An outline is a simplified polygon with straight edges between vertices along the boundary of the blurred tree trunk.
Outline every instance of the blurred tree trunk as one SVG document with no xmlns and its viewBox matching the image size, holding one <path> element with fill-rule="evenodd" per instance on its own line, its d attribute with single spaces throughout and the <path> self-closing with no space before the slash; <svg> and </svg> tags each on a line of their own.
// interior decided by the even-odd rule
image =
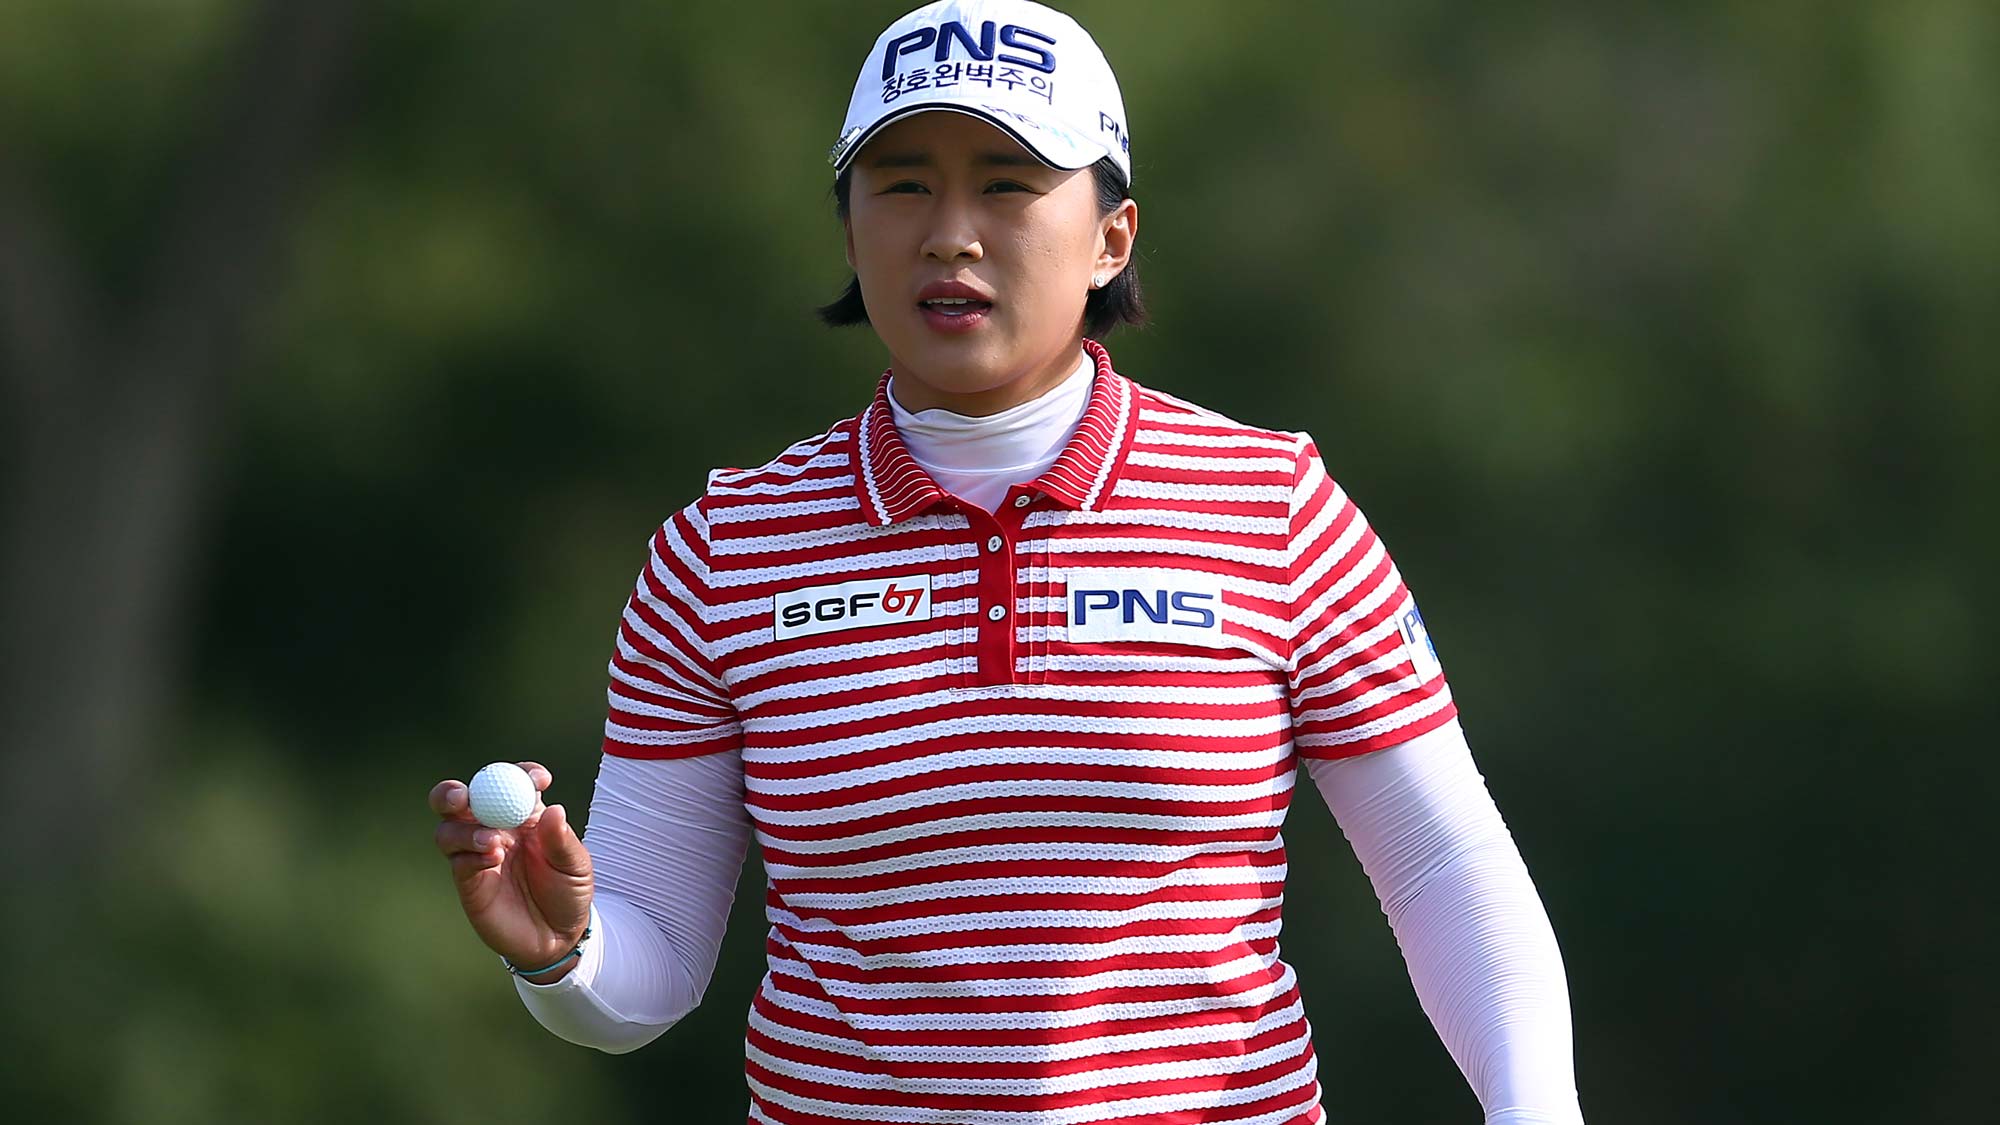
<svg viewBox="0 0 2000 1125">
<path fill-rule="evenodd" d="M 211 452 L 224 428 L 228 388 L 264 299 L 300 188 L 326 146 L 355 50 L 355 5 L 348 0 L 265 0 L 253 14 L 209 130 L 183 159 L 176 193 L 162 204 L 152 254 L 139 267 L 131 299 L 114 303 L 90 278 L 18 153 L 0 148 L 0 398 L 4 404 L 4 541 L 0 543 L 0 729 L 15 838 L 36 849 L 22 865 L 46 877 L 70 876 L 121 843 L 121 804 L 144 778 L 174 693 L 184 650 L 185 605 L 209 488 Z"/>
</svg>

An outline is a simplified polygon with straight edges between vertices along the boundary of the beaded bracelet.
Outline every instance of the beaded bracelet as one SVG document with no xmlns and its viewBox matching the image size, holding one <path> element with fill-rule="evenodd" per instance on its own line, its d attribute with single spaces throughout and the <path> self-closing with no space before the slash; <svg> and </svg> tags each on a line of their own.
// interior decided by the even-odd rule
<svg viewBox="0 0 2000 1125">
<path fill-rule="evenodd" d="M 510 974 L 527 977 L 542 974 L 560 966 L 572 958 L 581 956 L 584 942 L 591 936 L 591 928 L 587 925 L 576 945 L 569 951 L 549 964 L 539 968 L 529 969 L 516 966 L 502 954 L 501 959 L 503 965 Z"/>
</svg>

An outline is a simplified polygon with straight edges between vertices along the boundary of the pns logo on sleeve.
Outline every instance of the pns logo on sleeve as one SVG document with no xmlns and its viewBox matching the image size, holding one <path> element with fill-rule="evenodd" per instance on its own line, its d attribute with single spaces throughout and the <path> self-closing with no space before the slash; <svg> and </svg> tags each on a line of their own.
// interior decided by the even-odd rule
<svg viewBox="0 0 2000 1125">
<path fill-rule="evenodd" d="M 892 578 L 863 580 L 811 587 L 779 594 L 774 600 L 774 636 L 780 640 L 877 625 L 930 620 L 932 611 L 931 575 L 923 574 Z"/>
<path fill-rule="evenodd" d="M 1067 639 L 1073 643 L 1148 641 L 1221 648 L 1228 645 L 1222 631 L 1222 579 L 1215 575 L 1164 569 L 1104 569 L 1071 569 L 1067 574 Z"/>
<path fill-rule="evenodd" d="M 1398 616 L 1398 627 L 1405 651 L 1412 664 L 1420 684 L 1426 684 L 1441 674 L 1441 663 L 1420 612 L 1412 600 Z"/>
</svg>

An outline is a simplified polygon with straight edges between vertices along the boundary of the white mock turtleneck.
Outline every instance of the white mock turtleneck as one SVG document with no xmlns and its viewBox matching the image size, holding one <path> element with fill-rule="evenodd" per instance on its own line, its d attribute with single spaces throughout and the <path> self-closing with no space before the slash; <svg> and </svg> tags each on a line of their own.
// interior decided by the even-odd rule
<svg viewBox="0 0 2000 1125">
<path fill-rule="evenodd" d="M 1076 368 L 1063 381 L 1036 398 L 991 415 L 971 417 L 940 408 L 910 412 L 896 398 L 896 377 L 891 375 L 889 397 L 893 421 L 911 456 L 947 491 L 991 511 L 998 508 L 1012 485 L 1036 480 L 1054 463 L 1080 423 L 1089 403 L 1095 368 L 1089 352 L 1083 352 Z"/>
</svg>

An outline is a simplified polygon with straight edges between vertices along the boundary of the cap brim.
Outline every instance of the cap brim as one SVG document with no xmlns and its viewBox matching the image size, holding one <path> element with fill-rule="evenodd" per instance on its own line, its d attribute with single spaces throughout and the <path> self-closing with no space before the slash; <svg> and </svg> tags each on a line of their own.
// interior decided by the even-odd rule
<svg viewBox="0 0 2000 1125">
<path fill-rule="evenodd" d="M 1039 141 L 1031 138 L 1022 128 L 999 115 L 967 103 L 947 101 L 929 101 L 899 107 L 870 125 L 845 148 L 833 164 L 836 175 L 844 171 L 871 139 L 885 127 L 921 112 L 937 110 L 959 113 L 988 123 L 1010 136 L 1045 164 L 1061 170 L 1074 170 L 1088 167 L 1111 154 L 1102 149 L 1063 143 L 1059 138 L 1047 137 Z"/>
</svg>

